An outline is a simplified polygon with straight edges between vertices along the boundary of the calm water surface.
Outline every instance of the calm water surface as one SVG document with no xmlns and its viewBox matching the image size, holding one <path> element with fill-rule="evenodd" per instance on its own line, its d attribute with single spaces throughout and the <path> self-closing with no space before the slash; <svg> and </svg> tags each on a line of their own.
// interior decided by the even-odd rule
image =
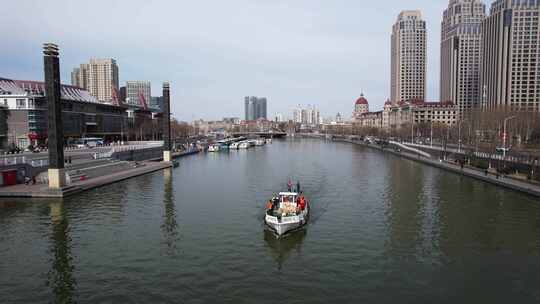
<svg viewBox="0 0 540 304">
<path fill-rule="evenodd" d="M 257 149 L 196 156 L 182 159 L 180 168 L 144 176 L 98 189 L 61 201 L 0 201 L 0 302 L 5 303 L 315 303 L 497 303 L 538 303 L 540 299 L 540 202 L 533 198 L 362 147 L 307 139 L 282 141 Z M 300 179 L 312 206 L 312 220 L 306 228 L 279 241 L 263 227 L 264 203 L 274 192 L 283 188 L 288 178 Z"/>
</svg>

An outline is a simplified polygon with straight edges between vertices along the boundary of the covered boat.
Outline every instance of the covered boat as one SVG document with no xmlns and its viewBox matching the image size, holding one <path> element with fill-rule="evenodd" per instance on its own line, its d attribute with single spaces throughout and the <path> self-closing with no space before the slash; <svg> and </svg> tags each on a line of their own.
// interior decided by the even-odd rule
<svg viewBox="0 0 540 304">
<path fill-rule="evenodd" d="M 303 195 L 296 192 L 280 192 L 279 196 L 270 201 L 267 206 L 265 218 L 265 224 L 274 230 L 280 237 L 290 231 L 298 229 L 305 225 L 307 223 L 309 216 L 309 211 L 310 207 L 307 201 Z"/>
<path fill-rule="evenodd" d="M 208 147 L 208 152 L 218 152 L 220 149 L 220 145 L 218 144 L 213 144 Z"/>
</svg>

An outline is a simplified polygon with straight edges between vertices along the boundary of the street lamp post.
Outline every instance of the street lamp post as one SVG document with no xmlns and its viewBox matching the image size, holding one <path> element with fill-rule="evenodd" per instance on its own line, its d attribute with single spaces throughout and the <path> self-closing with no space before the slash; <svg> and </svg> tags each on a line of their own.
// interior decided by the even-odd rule
<svg viewBox="0 0 540 304">
<path fill-rule="evenodd" d="M 506 149 L 507 137 L 507 122 L 510 120 L 517 118 L 517 116 L 511 116 L 504 119 L 503 128 L 503 158 L 506 159 L 506 155 L 507 147 Z"/>
<path fill-rule="evenodd" d="M 411 119 L 411 144 L 414 144 L 414 116 L 412 112 L 412 108 L 410 111 Z"/>
<path fill-rule="evenodd" d="M 430 125 L 430 146 L 433 147 L 433 120 L 431 120 Z"/>
<path fill-rule="evenodd" d="M 460 119 L 458 123 L 458 153 L 461 153 L 462 144 L 461 133 L 461 128 L 463 120 Z"/>
</svg>

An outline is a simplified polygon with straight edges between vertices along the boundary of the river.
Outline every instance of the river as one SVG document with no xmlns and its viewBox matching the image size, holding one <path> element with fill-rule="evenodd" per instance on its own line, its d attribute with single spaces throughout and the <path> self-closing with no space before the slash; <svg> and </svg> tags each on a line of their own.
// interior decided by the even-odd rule
<svg viewBox="0 0 540 304">
<path fill-rule="evenodd" d="M 535 198 L 360 146 L 312 139 L 288 139 L 250 150 L 195 155 L 181 159 L 179 168 L 143 176 L 90 191 L 64 200 L 0 200 L 0 303 L 358 303 L 362 301 L 369 303 L 538 303 L 540 298 L 540 204 Z M 289 177 L 300 181 L 312 207 L 311 222 L 303 229 L 278 241 L 263 225 L 264 204 L 273 193 L 284 188 Z"/>
</svg>

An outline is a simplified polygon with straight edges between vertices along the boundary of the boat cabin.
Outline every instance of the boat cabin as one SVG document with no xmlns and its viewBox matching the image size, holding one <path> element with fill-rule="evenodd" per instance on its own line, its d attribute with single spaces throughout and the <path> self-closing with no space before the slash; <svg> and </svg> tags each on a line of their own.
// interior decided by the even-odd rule
<svg viewBox="0 0 540 304">
<path fill-rule="evenodd" d="M 298 198 L 298 193 L 292 192 L 280 192 L 279 195 L 280 203 L 295 203 L 296 205 L 297 196 Z"/>
</svg>

